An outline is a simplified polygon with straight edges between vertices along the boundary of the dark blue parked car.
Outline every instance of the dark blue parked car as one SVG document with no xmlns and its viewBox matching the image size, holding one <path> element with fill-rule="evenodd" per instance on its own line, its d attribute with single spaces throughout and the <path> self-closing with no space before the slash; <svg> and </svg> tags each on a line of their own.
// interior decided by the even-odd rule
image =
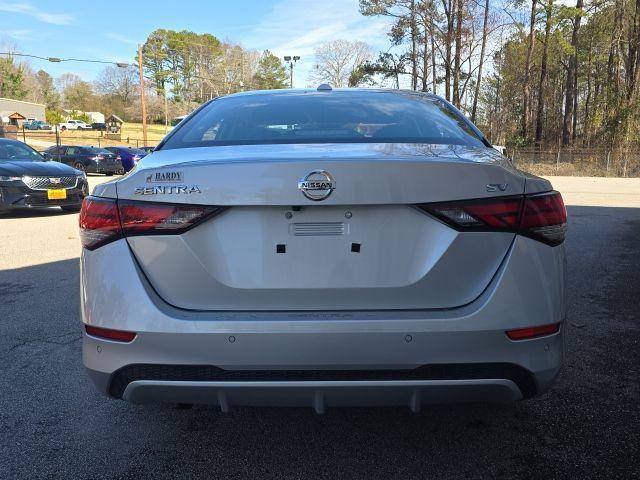
<svg viewBox="0 0 640 480">
<path fill-rule="evenodd" d="M 106 149 L 119 156 L 123 167 L 126 172 L 132 169 L 137 163 L 140 160 L 149 153 L 145 151 L 140 149 L 130 147 L 120 146 L 114 147 L 106 147 Z"/>
</svg>

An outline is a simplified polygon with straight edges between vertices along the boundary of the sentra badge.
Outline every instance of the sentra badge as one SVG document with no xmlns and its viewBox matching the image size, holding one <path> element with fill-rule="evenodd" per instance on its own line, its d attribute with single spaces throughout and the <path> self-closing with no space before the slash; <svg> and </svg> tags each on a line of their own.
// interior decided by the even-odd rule
<svg viewBox="0 0 640 480">
<path fill-rule="evenodd" d="M 178 195 L 183 194 L 190 194 L 201 193 L 200 188 L 196 185 L 159 185 L 157 186 L 141 187 L 137 187 L 134 191 L 134 195 L 161 195 L 174 194 Z"/>
</svg>

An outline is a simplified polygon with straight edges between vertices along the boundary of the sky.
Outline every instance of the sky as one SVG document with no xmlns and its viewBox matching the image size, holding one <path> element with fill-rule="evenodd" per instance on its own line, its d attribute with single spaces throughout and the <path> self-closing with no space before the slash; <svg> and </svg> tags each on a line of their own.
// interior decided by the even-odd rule
<svg viewBox="0 0 640 480">
<path fill-rule="evenodd" d="M 17 52 L 45 57 L 78 58 L 133 63 L 138 43 L 144 43 L 149 33 L 158 28 L 210 33 L 220 39 L 240 43 L 243 47 L 260 51 L 267 49 L 280 56 L 298 54 L 301 58 L 294 70 L 294 87 L 309 87 L 308 77 L 314 62 L 314 48 L 321 43 L 339 38 L 366 41 L 376 52 L 388 49 L 388 19 L 362 16 L 358 10 L 358 0 L 182 0 L 178 2 L 122 0 L 111 0 L 107 2 L 85 2 L 0 0 L 0 51 L 9 44 L 17 48 Z M 69 62 L 58 64 L 30 58 L 29 62 L 35 70 L 43 69 L 55 76 L 68 72 L 76 73 L 86 80 L 93 81 L 105 65 Z"/>
</svg>

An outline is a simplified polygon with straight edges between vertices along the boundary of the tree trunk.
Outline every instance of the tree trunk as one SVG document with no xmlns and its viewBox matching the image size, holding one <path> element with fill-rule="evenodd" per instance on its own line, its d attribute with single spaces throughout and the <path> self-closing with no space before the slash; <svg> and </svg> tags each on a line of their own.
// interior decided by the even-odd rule
<svg viewBox="0 0 640 480">
<path fill-rule="evenodd" d="M 540 78 L 538 88 L 538 104 L 536 120 L 535 142 L 537 146 L 540 146 L 543 132 L 543 120 L 545 100 L 544 96 L 547 77 L 548 52 L 549 38 L 551 30 L 553 7 L 553 0 L 547 0 L 545 8 L 545 31 L 543 53 L 541 63 Z"/>
<path fill-rule="evenodd" d="M 530 15 L 529 44 L 528 44 L 525 68 L 525 78 L 523 88 L 523 112 L 521 128 L 521 137 L 526 140 L 528 135 L 528 126 L 530 114 L 531 84 L 531 70 L 533 53 L 535 46 L 535 41 L 536 37 L 535 33 L 536 11 L 537 0 L 532 0 L 532 5 Z"/>
<path fill-rule="evenodd" d="M 570 144 L 573 136 L 574 112 L 574 103 L 577 96 L 577 78 L 578 46 L 578 37 L 581 20 L 581 14 L 584 3 L 583 0 L 577 0 L 576 7 L 580 11 L 574 19 L 571 43 L 573 51 L 569 60 L 569 64 L 567 72 L 567 76 L 565 98 L 565 106 L 563 119 L 562 138 L 562 145 L 566 146 Z"/>
<path fill-rule="evenodd" d="M 435 49 L 435 45 L 434 36 L 432 31 L 430 36 L 431 48 L 431 57 L 432 71 L 432 75 L 433 93 L 437 95 L 437 73 L 436 66 Z"/>
<path fill-rule="evenodd" d="M 485 52 L 488 30 L 488 18 L 489 6 L 490 0 L 485 0 L 485 7 L 483 23 L 483 32 L 480 56 L 478 68 L 478 72 L 474 95 L 472 108 L 471 121 L 475 123 L 476 119 L 477 107 L 478 99 L 480 94 L 480 90 L 482 77 L 482 71 Z"/>
<path fill-rule="evenodd" d="M 584 125 L 583 129 L 583 133 L 586 138 L 587 145 L 591 144 L 590 143 L 590 111 L 592 91 L 592 76 L 593 39 L 590 40 L 587 71 L 586 82 L 587 92 L 585 102 L 583 119 Z"/>
<path fill-rule="evenodd" d="M 635 10 L 633 24 L 633 28 L 630 33 L 628 42 L 629 46 L 629 62 L 628 75 L 629 77 L 627 90 L 628 107 L 632 108 L 640 86 L 640 0 L 636 0 L 635 5 Z"/>
<path fill-rule="evenodd" d="M 462 44 L 463 0 L 456 0 L 456 11 L 455 18 L 456 16 L 455 44 L 454 61 L 453 84 L 453 104 L 459 109 L 461 105 L 460 90 L 461 64 Z"/>
<path fill-rule="evenodd" d="M 418 75 L 417 70 L 417 32 L 416 17 L 415 0 L 411 0 L 410 8 L 411 52 L 412 83 L 412 89 L 417 90 Z"/>
<path fill-rule="evenodd" d="M 447 101 L 451 101 L 451 55 L 452 51 L 451 44 L 453 28 L 453 16 L 454 0 L 442 0 L 444 10 L 447 21 L 447 29 L 445 38 L 443 39 L 445 44 L 445 56 L 444 60 L 445 76 L 445 97 Z"/>
</svg>

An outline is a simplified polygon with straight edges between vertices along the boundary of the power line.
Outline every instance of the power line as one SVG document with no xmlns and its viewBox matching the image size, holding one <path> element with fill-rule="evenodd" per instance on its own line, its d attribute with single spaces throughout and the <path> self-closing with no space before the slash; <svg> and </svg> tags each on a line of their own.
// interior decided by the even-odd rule
<svg viewBox="0 0 640 480">
<path fill-rule="evenodd" d="M 131 64 L 123 62 L 104 61 L 100 60 L 88 59 L 68 58 L 50 57 L 45 57 L 36 55 L 11 52 L 0 52 L 0 55 L 10 56 L 25 57 L 38 59 L 48 61 L 53 63 L 70 62 L 76 62 L 95 63 L 104 64 L 115 65 L 121 68 L 137 67 L 137 64 Z"/>
</svg>

